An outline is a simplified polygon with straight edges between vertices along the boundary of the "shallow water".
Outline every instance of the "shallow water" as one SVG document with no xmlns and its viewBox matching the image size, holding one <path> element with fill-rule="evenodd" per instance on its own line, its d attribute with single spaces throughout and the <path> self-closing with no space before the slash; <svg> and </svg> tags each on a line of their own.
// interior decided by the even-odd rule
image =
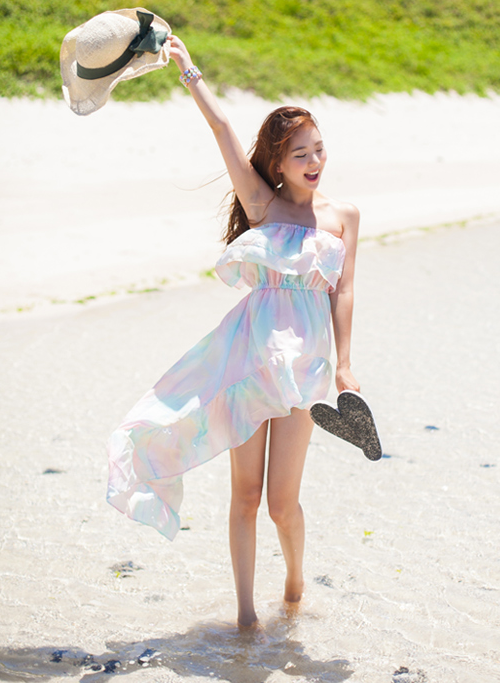
<svg viewBox="0 0 500 683">
<path fill-rule="evenodd" d="M 101 680 L 103 675 L 129 675 L 147 668 L 154 670 L 158 676 L 172 672 L 181 677 L 208 677 L 233 683 L 258 683 L 272 679 L 274 674 L 281 671 L 298 680 L 340 682 L 350 677 L 352 670 L 346 661 L 336 657 L 325 660 L 316 659 L 306 652 L 304 644 L 296 639 L 296 626 L 289 619 L 276 617 L 257 630 L 242 633 L 234 625 L 217 622 L 198 623 L 186 632 L 139 642 L 109 642 L 107 651 L 96 655 L 77 649 L 60 649 L 42 648 L 0 652 L 0 658 L 12 674 L 34 675 L 38 677 L 69 676 L 81 676 L 85 681 Z"/>
<path fill-rule="evenodd" d="M 500 383 L 500 284 L 496 256 L 500 251 L 500 231 L 497 226 L 445 231 L 397 243 L 360 249 L 353 362 L 378 421 L 386 456 L 376 464 L 368 461 L 353 447 L 315 429 L 306 465 L 301 496 L 306 516 L 305 599 L 296 614 L 285 614 L 281 598 L 285 569 L 276 534 L 263 505 L 259 514 L 256 599 L 261 629 L 241 634 L 234 625 L 235 599 L 227 539 L 229 468 L 226 454 L 187 475 L 181 533 L 172 545 L 151 529 L 130 522 L 104 503 L 107 469 L 103 445 L 107 435 L 133 403 L 178 356 L 182 346 L 195 342 L 232 305 L 236 294 L 215 283 L 50 317 L 0 321 L 2 404 L 0 518 L 0 680 L 103 680 L 122 675 L 130 681 L 230 681 L 234 683 L 340 681 L 371 683 L 471 683 L 500 681 L 500 565 L 497 540 L 500 536 L 498 387 Z"/>
</svg>

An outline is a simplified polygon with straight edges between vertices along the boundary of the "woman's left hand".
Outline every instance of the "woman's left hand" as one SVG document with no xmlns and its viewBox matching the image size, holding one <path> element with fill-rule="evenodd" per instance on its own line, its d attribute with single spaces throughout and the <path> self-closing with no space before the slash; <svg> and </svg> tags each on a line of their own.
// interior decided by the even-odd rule
<svg viewBox="0 0 500 683">
<path fill-rule="evenodd" d="M 342 391 L 347 390 L 359 392 L 360 390 L 360 386 L 359 384 L 348 367 L 337 367 L 336 374 L 336 386 L 339 393 Z"/>
</svg>

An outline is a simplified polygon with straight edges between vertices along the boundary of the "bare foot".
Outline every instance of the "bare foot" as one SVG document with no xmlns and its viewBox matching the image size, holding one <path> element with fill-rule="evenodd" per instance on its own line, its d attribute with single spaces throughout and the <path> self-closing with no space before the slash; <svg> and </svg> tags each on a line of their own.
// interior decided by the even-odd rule
<svg viewBox="0 0 500 683">
<path fill-rule="evenodd" d="M 238 628 L 242 631 L 257 631 L 260 627 L 260 623 L 256 614 L 254 621 L 241 621 L 238 617 Z"/>
<path fill-rule="evenodd" d="M 254 645 L 257 644 L 265 646 L 269 645 L 270 640 L 268 635 L 266 632 L 265 627 L 258 619 L 251 624 L 246 626 L 239 623 L 237 625 L 240 639 L 242 644 Z"/>
<path fill-rule="evenodd" d="M 253 611 L 247 614 L 242 614 L 238 615 L 238 619 L 237 623 L 240 630 L 246 630 L 255 628 L 259 625 L 257 614 Z"/>
<path fill-rule="evenodd" d="M 285 582 L 284 601 L 290 603 L 297 603 L 301 600 L 304 589 L 305 582 L 301 579 L 299 583 L 286 580 L 288 581 Z"/>
<path fill-rule="evenodd" d="M 301 612 L 302 601 L 296 602 L 290 602 L 283 600 L 283 614 L 286 619 L 293 622 L 300 614 Z"/>
</svg>

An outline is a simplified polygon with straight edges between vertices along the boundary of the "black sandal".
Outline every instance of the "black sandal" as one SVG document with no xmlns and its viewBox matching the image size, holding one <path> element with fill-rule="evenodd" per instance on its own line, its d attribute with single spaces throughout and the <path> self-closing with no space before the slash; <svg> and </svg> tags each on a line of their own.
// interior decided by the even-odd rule
<svg viewBox="0 0 500 683">
<path fill-rule="evenodd" d="M 313 420 L 320 427 L 360 448 L 368 459 L 376 461 L 382 457 L 382 447 L 373 415 L 371 410 L 365 399 L 359 393 L 347 390 L 340 393 L 337 400 L 338 408 L 325 401 L 315 402 L 310 409 L 310 413 Z"/>
</svg>

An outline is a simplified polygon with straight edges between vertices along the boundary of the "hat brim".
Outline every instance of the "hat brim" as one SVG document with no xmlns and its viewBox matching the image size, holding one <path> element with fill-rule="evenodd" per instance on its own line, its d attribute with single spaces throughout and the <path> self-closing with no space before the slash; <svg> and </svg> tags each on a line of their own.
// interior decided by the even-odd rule
<svg viewBox="0 0 500 683">
<path fill-rule="evenodd" d="M 61 46 L 60 59 L 61 74 L 63 82 L 62 90 L 64 98 L 71 110 L 79 115 L 87 115 L 96 111 L 105 105 L 112 91 L 120 81 L 129 80 L 165 66 L 169 63 L 170 42 L 166 41 L 158 53 L 145 52 L 140 56 L 133 57 L 131 61 L 120 70 L 108 76 L 94 80 L 81 79 L 77 74 L 76 42 L 84 24 L 69 32 L 65 37 Z M 149 12 L 141 8 L 135 8 L 106 12 L 102 14 L 118 14 L 137 21 L 137 11 Z M 165 30 L 171 35 L 171 29 L 167 22 L 155 15 L 152 24 L 154 29 Z"/>
</svg>

